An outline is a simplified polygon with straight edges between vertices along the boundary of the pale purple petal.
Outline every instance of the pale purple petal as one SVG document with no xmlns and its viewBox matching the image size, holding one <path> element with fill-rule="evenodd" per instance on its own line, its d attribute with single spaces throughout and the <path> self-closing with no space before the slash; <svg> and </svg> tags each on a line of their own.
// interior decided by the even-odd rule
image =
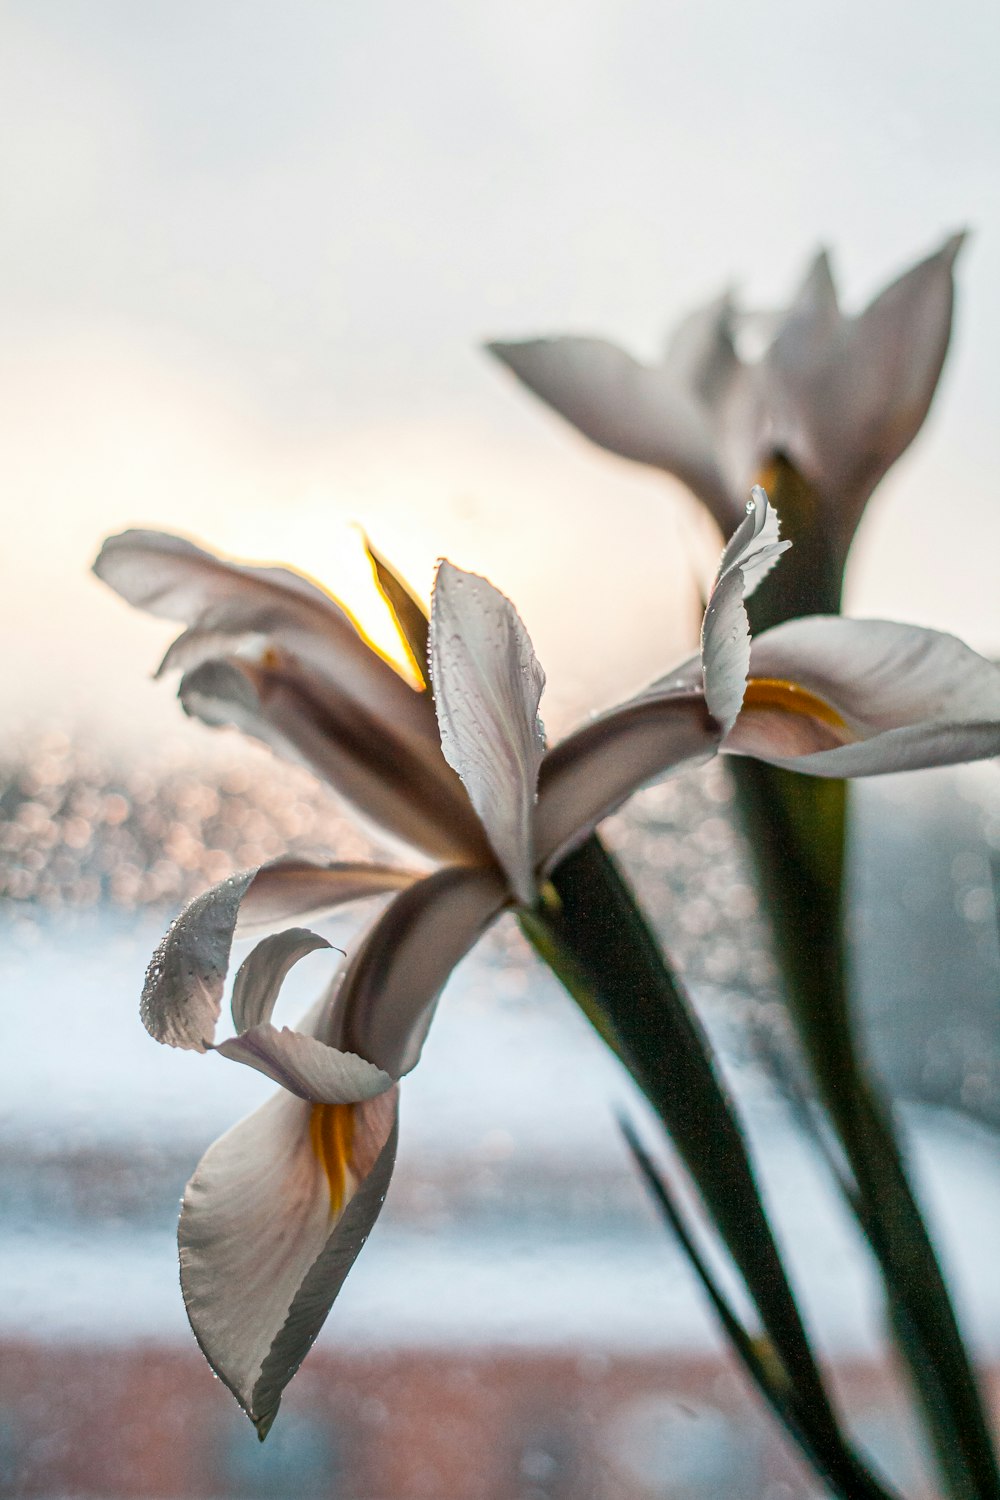
<svg viewBox="0 0 1000 1500">
<path fill-rule="evenodd" d="M 644 696 L 600 716 L 568 736 L 546 755 L 541 769 L 536 838 L 540 868 L 547 871 L 636 791 L 687 763 L 710 758 L 718 748 L 720 732 L 708 715 L 702 693 L 684 695 Z"/>
<path fill-rule="evenodd" d="M 394 1162 L 397 1133 L 397 1089 L 361 1104 L 335 1106 L 310 1105 L 284 1091 L 216 1141 L 203 1158 L 185 1191 L 179 1230 L 182 1289 L 192 1328 L 210 1364 L 250 1416 L 263 1438 L 273 1423 L 283 1391 L 311 1347 L 382 1207 Z"/>
<path fill-rule="evenodd" d="M 965 236 L 960 233 L 949 238 L 936 253 L 915 265 L 884 290 L 849 328 L 848 363 L 840 394 L 850 399 L 851 453 L 856 463 L 852 483 L 869 491 L 913 440 L 925 420 L 940 377 L 951 334 L 954 303 L 954 263 Z"/>
<path fill-rule="evenodd" d="M 841 335 L 842 320 L 828 253 L 822 249 L 816 256 L 777 331 L 772 346 L 783 367 L 789 371 L 806 374 L 829 358 Z"/>
<path fill-rule="evenodd" d="M 686 348 L 674 353 L 678 371 L 665 365 L 658 368 L 641 365 L 624 351 L 606 340 L 584 337 L 565 337 L 509 343 L 492 342 L 487 348 L 530 389 L 595 443 L 626 458 L 658 467 L 682 479 L 707 506 L 725 533 L 730 532 L 737 506 L 720 469 L 707 411 L 695 390 L 684 385 L 692 355 Z M 717 368 L 709 376 L 703 349 L 694 361 L 702 379 L 718 379 Z"/>
<path fill-rule="evenodd" d="M 439 566 L 433 594 L 430 640 L 431 667 L 443 754 L 461 779 L 497 857 L 520 901 L 530 905 L 534 897 L 533 812 L 544 739 L 537 711 L 545 679 L 524 626 L 512 604 L 484 578 L 462 571 L 445 560 Z"/>
<path fill-rule="evenodd" d="M 338 995 L 339 1028 L 333 1038 L 341 1049 L 362 1055 L 396 1078 L 416 1065 L 439 995 L 454 967 L 509 900 L 510 894 L 498 870 L 453 867 L 440 870 L 397 896 L 373 926 L 350 965 Z"/>
</svg>

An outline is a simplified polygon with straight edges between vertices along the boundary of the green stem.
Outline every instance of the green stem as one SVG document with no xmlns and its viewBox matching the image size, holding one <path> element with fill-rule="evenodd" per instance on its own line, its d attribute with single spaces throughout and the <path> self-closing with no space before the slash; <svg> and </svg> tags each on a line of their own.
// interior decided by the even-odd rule
<svg viewBox="0 0 1000 1500">
<path fill-rule="evenodd" d="M 807 1413 L 812 1462 L 844 1500 L 886 1495 L 847 1447 L 829 1401 L 759 1195 L 747 1146 L 724 1084 L 716 1072 L 709 1044 L 614 863 L 594 836 L 554 871 L 551 881 L 558 898 L 521 917 L 526 934 L 630 1072 L 663 1121 L 753 1299 L 773 1349 L 772 1357 L 800 1412 Z"/>
<path fill-rule="evenodd" d="M 910 1185 L 889 1109 L 881 1101 L 856 1043 L 843 958 L 843 868 L 846 824 L 846 790 L 841 784 L 816 781 L 747 761 L 734 762 L 734 775 L 760 880 L 773 925 L 792 1016 L 819 1093 L 848 1157 L 856 1188 L 848 1199 L 877 1259 L 886 1289 L 891 1326 L 922 1410 L 923 1424 L 947 1490 L 957 1500 L 997 1500 L 1000 1490 L 996 1456 L 971 1365 L 932 1244 Z M 844 557 L 828 505 L 780 454 L 761 479 L 779 514 L 782 534 L 794 546 L 747 603 L 754 633 L 803 615 L 840 612 Z"/>
<path fill-rule="evenodd" d="M 978 1387 L 935 1252 L 909 1182 L 890 1113 L 881 1102 L 856 1043 L 843 964 L 842 935 L 842 873 L 846 804 L 844 784 L 813 780 L 750 761 L 733 762 L 738 794 L 781 960 L 792 1017 L 821 1098 L 845 1150 L 858 1192 L 850 1200 L 882 1272 L 898 1346 L 909 1371 L 922 1409 L 926 1431 L 948 1493 L 958 1500 L 999 1500 L 1000 1474 Z"/>
<path fill-rule="evenodd" d="M 759 478 L 778 514 L 782 539 L 792 543 L 791 549 L 783 555 L 779 566 L 762 581 L 747 605 L 755 635 L 787 620 L 807 615 L 840 613 L 845 559 L 824 516 L 825 503 L 783 455 L 776 455 Z"/>
</svg>

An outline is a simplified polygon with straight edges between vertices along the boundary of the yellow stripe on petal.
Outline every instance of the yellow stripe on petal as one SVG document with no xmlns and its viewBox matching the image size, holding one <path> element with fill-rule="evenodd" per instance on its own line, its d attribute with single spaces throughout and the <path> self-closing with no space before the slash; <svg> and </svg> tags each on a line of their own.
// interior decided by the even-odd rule
<svg viewBox="0 0 1000 1500">
<path fill-rule="evenodd" d="M 847 730 L 843 717 L 823 699 L 792 682 L 780 679 L 760 678 L 750 678 L 747 683 L 743 704 L 745 709 L 777 710 L 799 716 L 809 718 L 839 730 Z"/>
<path fill-rule="evenodd" d="M 348 1173 L 351 1168 L 351 1152 L 354 1135 L 354 1105 L 317 1103 L 312 1106 L 310 1121 L 310 1137 L 314 1153 L 325 1172 L 329 1187 L 332 1214 L 337 1215 L 344 1205 Z"/>
</svg>

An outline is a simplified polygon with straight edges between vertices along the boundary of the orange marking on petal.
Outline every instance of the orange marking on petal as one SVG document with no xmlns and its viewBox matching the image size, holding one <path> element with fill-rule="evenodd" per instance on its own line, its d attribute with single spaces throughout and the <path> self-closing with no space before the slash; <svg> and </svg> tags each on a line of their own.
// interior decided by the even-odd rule
<svg viewBox="0 0 1000 1500">
<path fill-rule="evenodd" d="M 750 678 L 747 684 L 744 700 L 744 708 L 773 709 L 813 719 L 837 729 L 847 729 L 843 717 L 823 699 L 794 683 L 780 679 Z"/>
<path fill-rule="evenodd" d="M 325 1172 L 328 1181 L 332 1214 L 337 1215 L 344 1205 L 348 1170 L 352 1167 L 351 1156 L 354 1133 L 354 1106 L 350 1104 L 327 1104 L 319 1103 L 312 1106 L 310 1121 L 310 1138 L 314 1153 Z"/>
</svg>

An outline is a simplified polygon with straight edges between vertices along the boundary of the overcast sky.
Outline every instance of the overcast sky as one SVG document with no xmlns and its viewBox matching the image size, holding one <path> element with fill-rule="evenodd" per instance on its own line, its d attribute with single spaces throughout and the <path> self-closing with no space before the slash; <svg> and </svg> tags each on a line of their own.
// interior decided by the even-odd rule
<svg viewBox="0 0 1000 1500">
<path fill-rule="evenodd" d="M 786 300 L 818 243 L 830 244 L 848 306 L 859 306 L 891 275 L 964 223 L 975 231 L 959 262 L 960 304 L 954 348 L 929 427 L 873 503 L 852 562 L 851 607 L 957 630 L 983 649 L 1000 650 L 1000 493 L 996 411 L 1000 372 L 1000 112 L 995 101 L 1000 11 L 990 0 L 847 0 L 843 3 L 619 0 L 420 0 L 195 3 L 191 0 L 7 0 L 0 18 L 0 308 L 1 479 L 5 508 L 0 682 L 12 719 L 40 708 L 156 729 L 170 720 L 169 691 L 145 680 L 167 629 L 132 617 L 85 574 L 101 535 L 135 522 L 188 531 L 225 550 L 290 560 L 346 590 L 358 588 L 350 521 L 361 521 L 422 587 L 438 553 L 487 573 L 517 601 L 548 669 L 554 722 L 639 683 L 681 652 L 695 620 L 690 568 L 713 545 L 673 485 L 586 447 L 477 352 L 483 337 L 574 330 L 605 333 L 650 356 L 685 309 L 730 283 L 761 306 Z"/>
</svg>

